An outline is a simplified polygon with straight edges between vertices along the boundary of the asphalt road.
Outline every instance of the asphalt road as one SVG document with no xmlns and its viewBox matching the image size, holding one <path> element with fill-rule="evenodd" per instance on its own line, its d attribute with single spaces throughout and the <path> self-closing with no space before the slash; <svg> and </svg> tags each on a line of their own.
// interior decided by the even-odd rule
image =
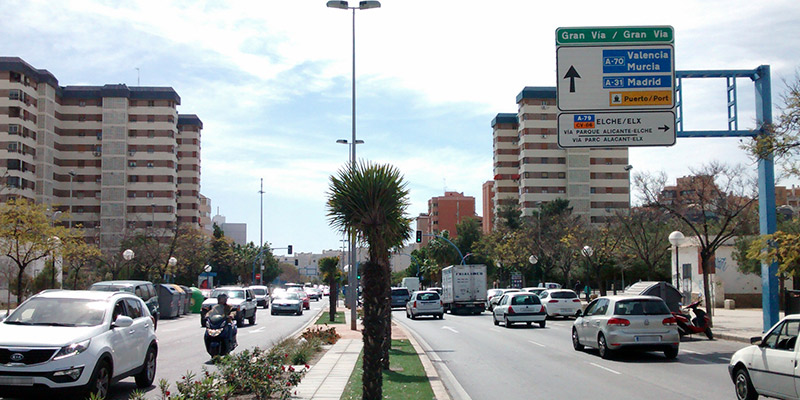
<svg viewBox="0 0 800 400">
<path fill-rule="evenodd" d="M 205 350 L 203 338 L 205 330 L 199 324 L 199 314 L 189 314 L 176 319 L 159 321 L 156 333 L 159 341 L 159 349 L 157 371 L 154 386 L 147 390 L 147 398 L 156 398 L 161 394 L 157 386 L 160 379 L 166 379 L 172 384 L 183 376 L 189 371 L 199 374 L 203 367 L 214 371 L 214 365 L 210 363 L 210 358 Z M 282 314 L 271 316 L 268 309 L 258 308 L 255 325 L 246 324 L 238 329 L 238 346 L 234 353 L 244 349 L 256 347 L 267 348 L 287 337 L 315 318 L 327 302 L 327 297 L 320 301 L 310 301 L 311 309 L 306 311 L 300 316 Z M 109 399 L 127 399 L 136 388 L 133 378 L 128 378 L 112 386 Z"/>
<path fill-rule="evenodd" d="M 546 328 L 517 325 L 508 330 L 502 325 L 494 326 L 489 311 L 477 316 L 446 315 L 442 321 L 424 318 L 414 320 L 406 319 L 404 311 L 395 310 L 392 319 L 407 328 L 431 348 L 426 349 L 434 363 L 446 366 L 469 397 L 473 399 L 515 399 L 546 398 L 550 399 L 601 398 L 628 399 L 639 398 L 662 399 L 735 399 L 733 385 L 727 373 L 727 365 L 733 353 L 746 344 L 722 340 L 709 341 L 703 337 L 682 340 L 678 359 L 666 360 L 662 353 L 648 353 L 626 352 L 609 361 L 601 359 L 595 350 L 574 351 L 571 341 L 571 327 L 574 320 L 548 320 Z M 452 393 L 458 393 L 451 384 L 447 389 Z M 445 383 L 449 384 L 445 373 Z"/>
</svg>

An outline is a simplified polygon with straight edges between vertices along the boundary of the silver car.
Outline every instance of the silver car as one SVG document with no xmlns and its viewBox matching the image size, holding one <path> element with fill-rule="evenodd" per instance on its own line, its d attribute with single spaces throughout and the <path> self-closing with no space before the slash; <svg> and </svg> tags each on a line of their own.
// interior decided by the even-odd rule
<svg viewBox="0 0 800 400">
<path fill-rule="evenodd" d="M 434 291 L 417 291 L 412 294 L 410 299 L 406 304 L 406 314 L 407 318 L 414 319 L 419 316 L 424 315 L 430 315 L 436 318 L 443 319 L 444 313 L 443 303 L 438 293 Z"/>
<path fill-rule="evenodd" d="M 493 323 L 497 326 L 502 321 L 506 328 L 511 328 L 512 324 L 516 322 L 523 322 L 530 326 L 533 322 L 537 322 L 540 328 L 546 327 L 546 311 L 539 298 L 532 293 L 516 291 L 505 294 L 500 298 L 493 310 Z"/>
<path fill-rule="evenodd" d="M 502 296 L 508 293 L 516 292 L 520 292 L 520 289 L 508 288 L 503 289 L 493 289 L 491 294 L 487 290 L 487 310 L 492 311 L 499 301 Z"/>
<path fill-rule="evenodd" d="M 279 313 L 292 313 L 298 315 L 303 315 L 303 301 L 297 292 L 280 292 L 276 294 L 274 292 L 272 303 L 271 315 L 275 315 Z"/>
<path fill-rule="evenodd" d="M 668 360 L 678 356 L 680 338 L 677 329 L 677 322 L 662 299 L 652 296 L 609 296 L 598 298 L 591 302 L 573 323 L 572 338 L 574 350 L 581 351 L 586 346 L 597 348 L 601 357 L 606 359 L 612 356 L 614 351 L 624 348 L 635 348 L 648 351 L 663 351 Z"/>
</svg>

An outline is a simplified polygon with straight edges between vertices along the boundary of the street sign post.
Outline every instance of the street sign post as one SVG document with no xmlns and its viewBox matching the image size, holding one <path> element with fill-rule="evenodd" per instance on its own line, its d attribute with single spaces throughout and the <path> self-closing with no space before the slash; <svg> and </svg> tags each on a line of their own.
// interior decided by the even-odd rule
<svg viewBox="0 0 800 400">
<path fill-rule="evenodd" d="M 562 147 L 605 147 L 670 146 L 675 143 L 675 101 L 674 30 L 668 26 L 648 27 L 559 28 L 556 32 L 557 54 L 557 68 L 558 144 Z"/>
</svg>

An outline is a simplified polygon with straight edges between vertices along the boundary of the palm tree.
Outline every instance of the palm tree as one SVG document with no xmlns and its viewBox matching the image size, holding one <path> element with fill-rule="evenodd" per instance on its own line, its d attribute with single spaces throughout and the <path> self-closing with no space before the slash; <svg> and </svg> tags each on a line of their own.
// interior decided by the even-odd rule
<svg viewBox="0 0 800 400">
<path fill-rule="evenodd" d="M 341 274 L 338 268 L 338 258 L 334 257 L 326 257 L 319 260 L 319 270 L 321 279 L 330 287 L 330 292 L 329 299 L 330 303 L 329 308 L 329 318 L 330 322 L 334 322 L 337 311 L 336 309 L 338 290 L 337 284 Z"/>
<path fill-rule="evenodd" d="M 399 170 L 390 165 L 375 165 L 367 162 L 348 165 L 330 178 L 329 197 L 327 205 L 330 224 L 340 231 L 352 229 L 362 235 L 368 246 L 368 259 L 363 268 L 364 325 L 363 338 L 364 343 L 363 362 L 363 400 L 382 399 L 382 369 L 388 362 L 388 357 L 384 357 L 383 346 L 389 325 L 390 301 L 390 250 L 410 238 L 410 220 L 406 216 L 406 210 L 409 204 L 408 191 Z"/>
</svg>

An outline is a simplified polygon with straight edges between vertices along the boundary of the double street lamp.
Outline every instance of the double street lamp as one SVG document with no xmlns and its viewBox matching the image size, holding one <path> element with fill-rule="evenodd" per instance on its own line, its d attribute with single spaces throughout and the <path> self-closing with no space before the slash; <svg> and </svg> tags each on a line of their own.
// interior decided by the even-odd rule
<svg viewBox="0 0 800 400">
<path fill-rule="evenodd" d="M 355 11 L 375 8 L 379 8 L 381 5 L 379 1 L 360 1 L 357 7 L 350 7 L 348 1 L 341 1 L 331 0 L 326 3 L 326 7 L 347 10 L 352 10 L 352 138 L 350 142 L 350 164 L 353 169 L 356 163 L 356 145 L 364 142 L 356 139 L 356 85 L 355 62 Z M 348 290 L 351 309 L 351 330 L 357 330 L 357 313 L 356 315 L 357 297 L 357 268 L 350 268 L 348 279 L 352 290 Z M 350 266 L 356 266 L 355 240 L 351 231 L 349 248 L 350 250 Z M 339 139 L 336 143 L 349 144 L 346 140 Z"/>
</svg>

